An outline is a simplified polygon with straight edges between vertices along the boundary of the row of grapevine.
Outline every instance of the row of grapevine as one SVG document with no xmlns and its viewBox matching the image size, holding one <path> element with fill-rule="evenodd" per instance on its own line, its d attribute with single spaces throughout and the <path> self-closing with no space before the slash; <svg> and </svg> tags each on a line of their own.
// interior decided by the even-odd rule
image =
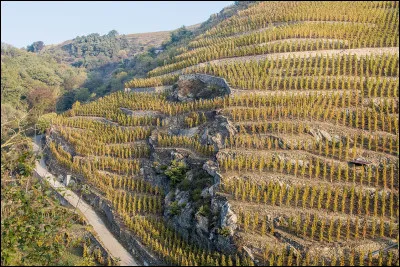
<svg viewBox="0 0 400 267">
<path fill-rule="evenodd" d="M 258 185 L 253 182 L 245 182 L 235 179 L 228 181 L 224 181 L 223 191 L 230 194 L 237 200 L 254 202 L 274 206 L 285 206 L 295 208 L 299 207 L 321 211 L 339 212 L 344 214 L 357 215 L 363 215 L 376 217 L 378 216 L 392 218 L 398 214 L 398 204 L 399 198 L 398 193 L 393 191 L 380 193 L 377 189 L 372 195 L 369 191 L 357 188 L 354 185 L 350 187 L 346 186 L 340 189 L 338 187 L 334 188 L 330 186 L 314 185 L 310 186 L 300 185 L 283 185 L 277 182 L 269 181 L 260 185 Z"/>
</svg>

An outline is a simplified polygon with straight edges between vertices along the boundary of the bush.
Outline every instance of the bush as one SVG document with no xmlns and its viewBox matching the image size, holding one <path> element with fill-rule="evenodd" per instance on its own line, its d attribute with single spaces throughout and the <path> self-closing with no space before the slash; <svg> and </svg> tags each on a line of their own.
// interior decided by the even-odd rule
<svg viewBox="0 0 400 267">
<path fill-rule="evenodd" d="M 203 205 L 201 206 L 200 206 L 199 210 L 199 214 L 205 217 L 208 217 L 210 213 L 210 209 L 208 205 Z"/>
<path fill-rule="evenodd" d="M 174 159 L 171 163 L 171 165 L 165 170 L 164 174 L 170 179 L 173 186 L 181 182 L 185 177 L 186 173 L 188 169 L 186 165 L 182 162 L 178 162 L 175 160 Z"/>
<path fill-rule="evenodd" d="M 195 202 L 201 199 L 201 194 L 202 190 L 198 188 L 197 188 L 193 190 L 191 196 L 191 197 L 193 200 Z"/>
<path fill-rule="evenodd" d="M 183 191 L 186 191 L 190 189 L 191 182 L 187 179 L 184 179 L 178 186 L 179 189 Z"/>
<path fill-rule="evenodd" d="M 178 203 L 178 201 L 175 201 L 171 203 L 170 207 L 170 211 L 171 215 L 179 215 L 181 212 L 181 207 Z"/>
<path fill-rule="evenodd" d="M 228 237 L 230 234 L 229 228 L 225 227 L 218 229 L 218 234 L 223 236 Z"/>
</svg>

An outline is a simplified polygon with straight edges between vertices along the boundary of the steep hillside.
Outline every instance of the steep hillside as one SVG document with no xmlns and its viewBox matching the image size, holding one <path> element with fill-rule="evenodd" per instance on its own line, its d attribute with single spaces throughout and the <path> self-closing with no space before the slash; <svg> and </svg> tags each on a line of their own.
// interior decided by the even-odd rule
<svg viewBox="0 0 400 267">
<path fill-rule="evenodd" d="M 144 33 L 131 34 L 125 35 L 128 40 L 132 45 L 133 46 L 138 48 L 137 51 L 142 51 L 146 50 L 151 47 L 160 47 L 163 42 L 169 39 L 170 35 L 170 31 L 162 31 L 158 32 Z"/>
<path fill-rule="evenodd" d="M 133 239 L 139 240 L 149 251 L 141 253 L 147 262 L 186 265 L 332 265 L 399 265 L 399 256 L 395 246 L 399 236 L 399 131 L 398 127 L 399 111 L 399 2 L 374 2 L 258 2 L 198 34 L 191 35 L 178 45 L 174 53 L 161 64 L 147 73 L 147 78 L 134 79 L 125 83 L 125 92 L 115 92 L 89 104 L 75 103 L 72 109 L 54 118 L 48 140 L 55 159 L 49 162 L 55 170 L 72 170 L 77 180 L 91 185 L 93 190 L 114 212 L 113 222 L 125 231 L 122 240 L 128 248 L 135 247 Z"/>
<path fill-rule="evenodd" d="M 6 44 L 2 43 L 1 48 L 1 99 L 2 141 L 7 138 L 7 131 L 11 128 L 15 130 L 17 121 L 25 117 L 25 119 L 20 125 L 27 124 L 27 121 L 35 123 L 38 116 L 44 113 L 55 111 L 56 100 L 63 92 L 75 89 L 82 85 L 87 76 L 85 69 L 74 68 L 65 64 L 59 64 L 50 56 L 39 55 L 22 50 Z M 6 126 L 7 123 L 14 124 Z M 29 110 L 29 117 L 26 117 Z"/>
</svg>

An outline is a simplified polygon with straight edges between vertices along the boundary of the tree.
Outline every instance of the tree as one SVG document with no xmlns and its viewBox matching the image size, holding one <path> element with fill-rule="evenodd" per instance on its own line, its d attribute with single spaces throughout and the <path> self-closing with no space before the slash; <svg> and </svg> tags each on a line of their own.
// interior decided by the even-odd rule
<svg viewBox="0 0 400 267">
<path fill-rule="evenodd" d="M 27 46 L 27 50 L 28 52 L 32 52 L 36 53 L 41 51 L 44 47 L 44 42 L 42 41 L 37 41 L 31 44 L 32 45 Z"/>
<path fill-rule="evenodd" d="M 111 30 L 107 35 L 109 37 L 115 37 L 119 35 L 118 31 L 115 30 Z"/>
<path fill-rule="evenodd" d="M 84 102 L 88 100 L 90 96 L 90 93 L 88 89 L 86 88 L 78 88 L 80 89 L 76 90 L 74 99 L 76 100 L 74 101 Z"/>
</svg>

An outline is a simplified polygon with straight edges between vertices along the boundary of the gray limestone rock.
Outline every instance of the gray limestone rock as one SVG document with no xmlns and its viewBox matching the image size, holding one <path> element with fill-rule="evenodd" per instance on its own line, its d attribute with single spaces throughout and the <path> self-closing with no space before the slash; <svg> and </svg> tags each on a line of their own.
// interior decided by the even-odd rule
<svg viewBox="0 0 400 267">
<path fill-rule="evenodd" d="M 215 184 L 219 184 L 221 180 L 221 176 L 218 172 L 219 168 L 216 162 L 212 161 L 213 160 L 208 160 L 203 164 L 203 168 L 208 174 L 212 176 L 214 181 L 212 182 Z"/>
<path fill-rule="evenodd" d="M 243 250 L 245 253 L 250 259 L 254 261 L 254 256 L 250 248 L 249 248 L 245 246 L 243 246 Z"/>
<path fill-rule="evenodd" d="M 318 130 L 315 130 L 311 128 L 310 127 L 309 134 L 313 136 L 317 142 L 320 142 L 322 139 L 322 137 Z"/>
<path fill-rule="evenodd" d="M 221 209 L 221 213 L 220 218 L 221 222 L 221 228 L 225 227 L 229 229 L 231 235 L 233 235 L 234 231 L 237 227 L 237 217 L 235 213 L 231 210 L 230 205 L 228 202 L 225 202 Z"/>
<path fill-rule="evenodd" d="M 324 130 L 318 129 L 318 131 L 323 138 L 324 139 L 330 141 L 328 142 L 332 142 L 332 137 L 328 132 Z"/>
<path fill-rule="evenodd" d="M 209 188 L 206 188 L 202 190 L 201 195 L 203 198 L 206 198 L 211 196 L 209 190 Z"/>
<path fill-rule="evenodd" d="M 196 228 L 203 232 L 204 233 L 208 233 L 208 231 L 209 221 L 207 217 L 203 216 L 197 212 L 195 216 L 196 222 Z"/>
</svg>

